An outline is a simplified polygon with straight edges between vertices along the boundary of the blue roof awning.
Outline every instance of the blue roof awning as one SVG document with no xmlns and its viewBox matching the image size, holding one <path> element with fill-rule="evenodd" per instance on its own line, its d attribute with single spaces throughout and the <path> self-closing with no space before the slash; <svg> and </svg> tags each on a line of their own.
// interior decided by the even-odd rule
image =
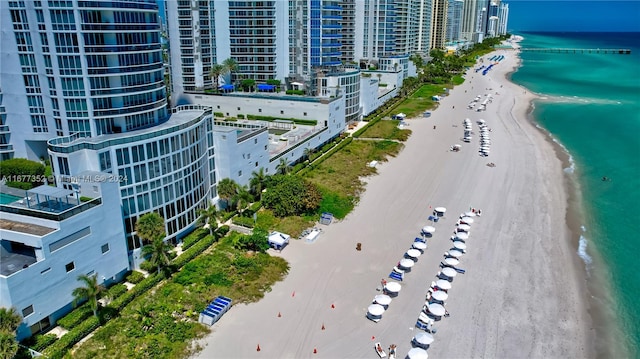
<svg viewBox="0 0 640 359">
<path fill-rule="evenodd" d="M 226 90 L 232 90 L 234 89 L 234 85 L 230 84 L 228 84 L 220 86 L 221 89 Z"/>
<path fill-rule="evenodd" d="M 258 90 L 263 91 L 269 91 L 274 90 L 276 86 L 275 85 L 263 84 L 258 84 L 257 87 Z"/>
</svg>

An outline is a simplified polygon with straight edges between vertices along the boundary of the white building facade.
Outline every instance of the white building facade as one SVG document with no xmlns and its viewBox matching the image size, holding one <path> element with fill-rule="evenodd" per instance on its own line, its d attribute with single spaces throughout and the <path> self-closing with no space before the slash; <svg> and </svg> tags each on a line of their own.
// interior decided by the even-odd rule
<svg viewBox="0 0 640 359">
<path fill-rule="evenodd" d="M 97 275 L 98 283 L 105 285 L 120 281 L 129 268 L 123 223 L 119 215 L 120 205 L 117 179 L 102 173 L 81 176 L 91 180 L 79 182 L 78 192 L 63 190 L 55 187 L 45 186 L 28 191 L 24 200 L 1 206 L 0 228 L 2 260 L 0 264 L 0 307 L 15 307 L 23 317 L 23 324 L 18 328 L 17 335 L 19 340 L 51 327 L 56 321 L 72 309 L 73 296 L 72 291 L 83 284 L 77 280 L 79 275 Z M 87 202 L 77 201 L 80 193 L 86 196 L 90 195 L 94 198 Z"/>
<path fill-rule="evenodd" d="M 6 115 L 5 130 L 13 151 L 10 156 L 38 159 L 46 156 L 46 141 L 54 137 L 71 135 L 88 136 L 129 131 L 154 125 L 167 117 L 160 31 L 155 0 L 143 0 L 129 3 L 69 0 L 65 1 L 16 1 L 2 2 L 0 8 L 2 68 L 0 72 L 0 83 Z"/>
</svg>

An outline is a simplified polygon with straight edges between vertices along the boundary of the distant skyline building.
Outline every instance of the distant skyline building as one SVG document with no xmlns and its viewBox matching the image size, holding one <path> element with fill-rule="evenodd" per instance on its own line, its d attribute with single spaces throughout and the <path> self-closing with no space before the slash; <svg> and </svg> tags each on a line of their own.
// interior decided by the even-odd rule
<svg viewBox="0 0 640 359">
<path fill-rule="evenodd" d="M 448 42 L 452 42 L 459 41 L 461 37 L 462 19 L 464 4 L 464 0 L 449 0 L 447 19 L 446 40 Z"/>
<path fill-rule="evenodd" d="M 168 117 L 157 7 L 155 0 L 143 0 L 130 3 L 70 0 L 66 1 L 5 1 L 0 9 L 0 18 L 3 28 L 1 42 L 2 70 L 0 74 L 0 86 L 2 93 L 2 104 L 7 115 L 3 119 L 3 134 L 7 142 L 3 156 L 8 157 L 23 157 L 34 159 L 46 157 L 47 140 L 57 136 L 89 137 L 130 131 L 155 125 Z"/>
<path fill-rule="evenodd" d="M 442 49 L 445 47 L 445 43 L 447 26 L 447 22 L 448 0 L 433 0 L 432 14 L 431 33 L 431 43 L 430 45 L 432 49 Z"/>
<path fill-rule="evenodd" d="M 462 21 L 461 28 L 460 39 L 464 41 L 472 41 L 474 34 L 477 30 L 477 20 L 478 0 L 464 0 L 463 8 L 462 13 Z"/>
<path fill-rule="evenodd" d="M 498 14 L 498 18 L 497 35 L 500 36 L 507 34 L 508 30 L 507 28 L 509 12 L 509 4 L 507 3 L 501 2 L 499 6 Z"/>
<path fill-rule="evenodd" d="M 417 13 L 415 17 L 418 23 L 417 28 L 417 43 L 416 52 L 423 54 L 428 54 L 431 48 L 431 30 L 433 6 L 433 0 L 418 0 Z"/>
</svg>

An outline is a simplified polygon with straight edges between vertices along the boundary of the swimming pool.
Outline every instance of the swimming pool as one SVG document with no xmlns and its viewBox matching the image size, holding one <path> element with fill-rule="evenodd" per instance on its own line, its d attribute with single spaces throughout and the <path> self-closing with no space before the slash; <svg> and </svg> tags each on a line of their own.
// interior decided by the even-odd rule
<svg viewBox="0 0 640 359">
<path fill-rule="evenodd" d="M 15 196 L 3 193 L 0 193 L 0 204 L 6 204 L 14 202 L 22 198 L 22 197 Z"/>
</svg>

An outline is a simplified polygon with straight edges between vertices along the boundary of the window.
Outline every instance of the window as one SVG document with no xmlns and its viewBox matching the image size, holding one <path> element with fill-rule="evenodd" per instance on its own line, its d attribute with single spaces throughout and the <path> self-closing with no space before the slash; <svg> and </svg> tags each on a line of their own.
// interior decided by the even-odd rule
<svg viewBox="0 0 640 359">
<path fill-rule="evenodd" d="M 258 167 L 258 162 L 255 162 L 255 167 Z"/>
<path fill-rule="evenodd" d="M 34 312 L 33 305 L 29 305 L 29 306 L 23 309 L 22 311 L 23 317 L 27 317 L 28 316 Z"/>
<path fill-rule="evenodd" d="M 105 244 L 101 246 L 101 250 L 102 254 L 103 254 L 107 253 L 110 249 L 108 242 L 107 244 Z"/>
<path fill-rule="evenodd" d="M 44 274 L 50 271 L 51 270 L 50 266 L 49 268 L 47 268 L 41 271 L 41 274 Z"/>
<path fill-rule="evenodd" d="M 261 113 L 262 111 L 262 109 L 258 109 L 258 112 Z"/>
<path fill-rule="evenodd" d="M 242 109 L 239 107 L 237 107 L 237 110 L 240 111 Z"/>
<path fill-rule="evenodd" d="M 238 176 L 241 177 L 242 175 L 242 171 L 238 171 Z"/>
<path fill-rule="evenodd" d="M 65 265 L 66 272 L 69 272 L 75 269 L 75 265 L 74 262 L 71 262 Z"/>
<path fill-rule="evenodd" d="M 307 112 L 304 112 L 303 115 L 306 116 L 307 116 Z"/>
<path fill-rule="evenodd" d="M 284 111 L 282 110 L 281 109 L 280 114 L 284 114 Z"/>
</svg>

